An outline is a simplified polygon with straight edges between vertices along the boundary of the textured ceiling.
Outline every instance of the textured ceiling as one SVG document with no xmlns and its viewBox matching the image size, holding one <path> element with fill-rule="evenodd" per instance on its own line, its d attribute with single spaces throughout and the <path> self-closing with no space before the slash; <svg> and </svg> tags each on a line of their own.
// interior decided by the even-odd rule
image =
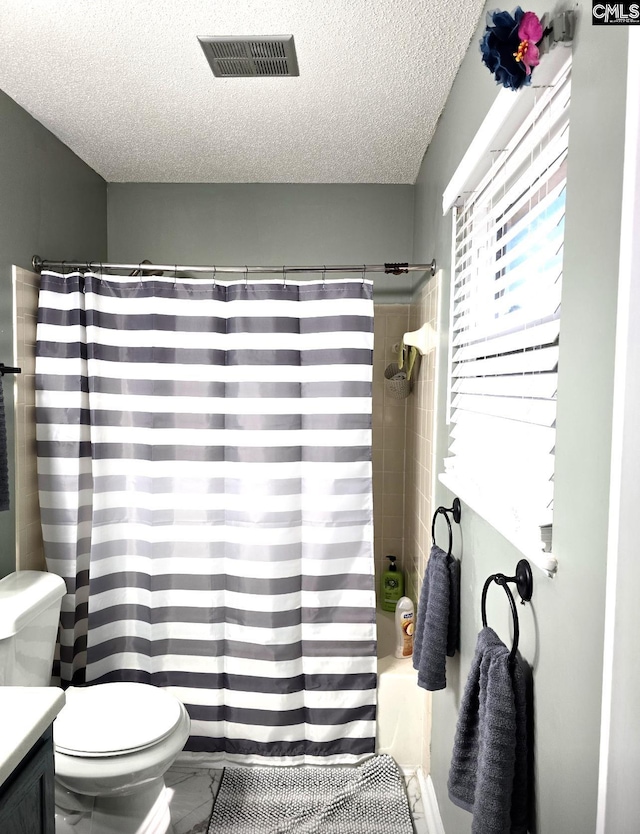
<svg viewBox="0 0 640 834">
<path fill-rule="evenodd" d="M 483 0 L 147 0 L 2 0 L 0 7 L 0 88 L 40 121 L 109 182 L 274 182 L 413 183 L 456 73 L 477 24 Z M 198 35 L 263 35 L 294 34 L 301 74 L 295 78 L 214 79 L 197 39 Z"/>
</svg>

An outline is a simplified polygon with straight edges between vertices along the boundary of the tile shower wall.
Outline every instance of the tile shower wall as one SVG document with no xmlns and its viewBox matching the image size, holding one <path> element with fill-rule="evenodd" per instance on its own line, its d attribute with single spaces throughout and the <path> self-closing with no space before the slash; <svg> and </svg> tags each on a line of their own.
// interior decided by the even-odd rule
<svg viewBox="0 0 640 834">
<path fill-rule="evenodd" d="M 433 474 L 433 428 L 436 355 L 435 349 L 421 358 L 421 364 L 412 393 L 407 402 L 406 429 L 406 458 L 404 491 L 405 495 L 405 512 L 404 569 L 406 573 L 407 594 L 417 602 L 432 543 L 431 537 Z M 427 322 L 437 331 L 438 293 L 437 275 L 427 283 L 410 306 L 409 319 L 409 330 L 416 330 Z"/>
<path fill-rule="evenodd" d="M 375 304 L 374 309 L 374 343 L 372 441 L 374 520 L 374 552 L 377 579 L 385 568 L 386 555 L 395 555 L 398 560 L 398 566 L 402 565 L 404 540 L 405 434 L 408 399 L 402 400 L 393 399 L 385 390 L 384 373 L 386 366 L 397 359 L 393 349 L 408 329 L 409 315 L 409 305 L 391 305 Z"/>
<path fill-rule="evenodd" d="M 406 437 L 404 566 L 406 577 L 406 592 L 416 603 L 419 596 L 431 546 L 431 533 L 433 481 L 433 457 L 432 452 L 436 354 L 435 349 L 421 358 L 421 364 L 412 394 L 407 404 Z M 438 300 L 436 276 L 425 285 L 410 307 L 409 318 L 409 330 L 416 330 L 427 322 L 437 331 Z M 422 766 L 425 773 L 430 773 L 432 710 L 432 693 L 425 693 L 423 724 L 426 730 L 423 736 Z"/>
<path fill-rule="evenodd" d="M 14 380 L 15 424 L 15 468 L 16 570 L 44 570 L 45 564 L 40 519 L 36 463 L 35 380 L 35 349 L 39 275 L 14 266 L 13 271 L 13 304 L 14 364 L 22 369 L 22 373 L 16 375 Z M 5 397 L 10 392 L 7 386 Z"/>
<path fill-rule="evenodd" d="M 417 602 L 431 543 L 432 437 L 435 352 L 421 358 L 416 366 L 412 394 L 405 400 L 393 399 L 385 389 L 384 371 L 389 363 L 396 361 L 395 347 L 406 331 L 416 329 L 429 322 L 435 329 L 437 322 L 437 282 L 435 277 L 426 284 L 412 304 L 374 305 L 373 434 L 374 551 L 377 577 L 385 569 L 386 555 L 395 555 L 405 575 L 407 595 Z"/>
<path fill-rule="evenodd" d="M 416 330 L 426 323 L 437 329 L 437 278 L 432 278 L 422 289 L 410 305 L 374 305 L 373 431 L 373 451 L 374 543 L 376 574 L 378 581 L 388 554 L 396 555 L 406 580 L 405 593 L 417 603 L 431 545 L 432 487 L 432 443 L 435 379 L 435 351 L 422 357 L 414 372 L 413 390 L 406 400 L 393 399 L 385 390 L 384 372 L 387 365 L 397 359 L 394 349 L 406 331 Z M 425 692 L 423 721 L 416 724 L 424 727 L 422 761 L 423 772 L 430 773 L 431 695 Z"/>
</svg>

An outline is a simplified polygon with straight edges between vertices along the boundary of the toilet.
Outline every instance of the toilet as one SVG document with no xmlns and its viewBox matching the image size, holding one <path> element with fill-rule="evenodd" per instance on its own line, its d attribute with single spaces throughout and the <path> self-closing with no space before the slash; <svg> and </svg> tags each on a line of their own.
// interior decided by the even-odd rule
<svg viewBox="0 0 640 834">
<path fill-rule="evenodd" d="M 190 720 L 184 705 L 168 692 L 148 684 L 123 682 L 70 687 L 66 691 L 66 704 L 54 722 L 56 834 L 172 834 L 164 775 L 186 743 L 190 729 Z M 0 579 L 0 686 L 49 686 L 62 597 L 66 591 L 64 580 L 53 574 L 35 571 L 21 571 Z"/>
</svg>

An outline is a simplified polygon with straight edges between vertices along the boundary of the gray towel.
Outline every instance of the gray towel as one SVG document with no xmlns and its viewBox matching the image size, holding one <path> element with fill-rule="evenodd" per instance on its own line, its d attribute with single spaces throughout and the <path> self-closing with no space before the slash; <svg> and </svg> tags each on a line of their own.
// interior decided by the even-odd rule
<svg viewBox="0 0 640 834">
<path fill-rule="evenodd" d="M 446 685 L 446 656 L 454 656 L 459 640 L 459 562 L 435 545 L 432 548 L 423 583 L 418 608 L 414 641 L 413 665 L 418 671 L 418 685 L 430 691 L 443 689 Z"/>
<path fill-rule="evenodd" d="M 509 650 L 490 627 L 486 627 L 479 633 L 476 649 L 460 707 L 448 784 L 449 796 L 453 803 L 473 813 L 472 834 L 526 834 L 528 813 L 527 792 L 527 713 L 525 680 L 519 661 L 515 663 L 512 673 L 509 668 Z"/>
<path fill-rule="evenodd" d="M 0 511 L 10 510 L 8 472 L 7 441 L 4 401 L 2 386 L 2 377 L 0 374 Z"/>
</svg>

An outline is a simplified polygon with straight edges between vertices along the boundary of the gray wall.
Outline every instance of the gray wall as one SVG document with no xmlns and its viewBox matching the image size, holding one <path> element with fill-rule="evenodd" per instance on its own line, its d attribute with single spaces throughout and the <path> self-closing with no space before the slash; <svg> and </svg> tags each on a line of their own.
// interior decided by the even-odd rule
<svg viewBox="0 0 640 834">
<path fill-rule="evenodd" d="M 108 186 L 108 221 L 109 259 L 114 262 L 138 262 L 146 258 L 157 263 L 209 264 L 222 265 L 363 264 L 410 261 L 413 244 L 413 186 L 404 185 L 266 184 L 171 184 L 153 183 L 125 184 L 115 183 Z M 391 277 L 376 274 L 374 281 L 376 300 L 407 300 L 415 276 Z"/>
<path fill-rule="evenodd" d="M 11 365 L 13 352 L 11 264 L 30 268 L 31 258 L 36 253 L 48 259 L 98 259 L 106 256 L 106 182 L 6 95 L 0 93 L 0 361 Z M 14 509 L 0 514 L 0 577 L 15 569 Z M 14 483 L 13 460 L 13 395 L 12 376 L 4 377 L 4 392 L 8 427 L 10 477 L 12 493 Z"/>
<path fill-rule="evenodd" d="M 537 821 L 532 830 L 544 834 L 595 831 L 602 672 L 603 630 L 615 328 L 623 148 L 627 33 L 624 27 L 591 27 L 591 4 L 575 3 L 579 19 L 574 49 L 557 424 L 554 548 L 560 567 L 553 580 L 534 567 L 534 594 L 531 606 L 519 607 L 522 653 L 534 668 Z M 446 786 L 459 704 L 481 623 L 480 596 L 485 577 L 499 571 L 512 575 L 520 554 L 465 504 L 455 547 L 462 558 L 462 652 L 448 664 L 448 688 L 433 695 L 432 777 L 447 834 L 464 834 L 471 829 L 471 815 L 450 804 Z M 429 255 L 435 240 L 444 284 L 444 311 L 448 311 L 450 276 L 451 220 L 440 213 L 442 192 L 498 92 L 479 56 L 478 43 L 485 15 L 470 46 L 421 169 L 416 188 L 415 259 Z M 440 473 L 447 444 L 445 418 L 447 350 L 441 350 L 436 469 Z M 510 640 L 509 613 L 503 594 L 497 589 L 489 596 L 489 622 L 506 640 Z M 450 507 L 452 495 L 438 483 L 435 500 Z M 526 7 L 540 14 L 550 10 L 537 0 Z M 449 321 L 442 320 L 444 346 Z"/>
</svg>

